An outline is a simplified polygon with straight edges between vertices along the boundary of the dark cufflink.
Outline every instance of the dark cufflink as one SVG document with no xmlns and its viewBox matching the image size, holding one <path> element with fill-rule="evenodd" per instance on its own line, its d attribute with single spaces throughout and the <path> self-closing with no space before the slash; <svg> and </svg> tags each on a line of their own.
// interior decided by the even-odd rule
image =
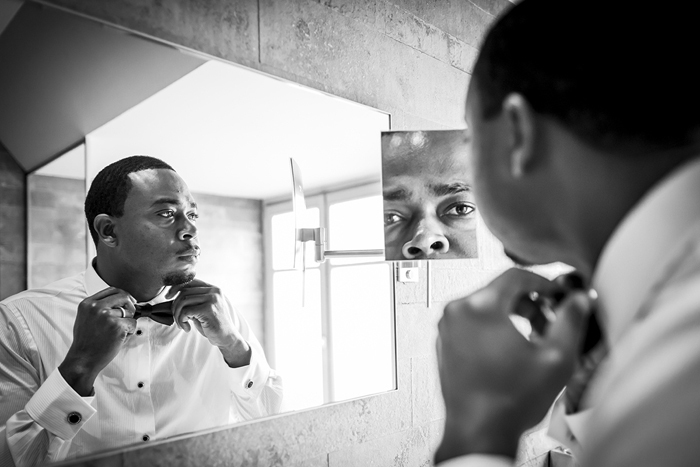
<svg viewBox="0 0 700 467">
<path fill-rule="evenodd" d="M 247 387 L 248 389 L 252 388 L 254 383 L 253 382 L 252 380 L 249 380 L 246 385 L 246 389 Z"/>
<path fill-rule="evenodd" d="M 82 416 L 80 413 L 76 412 L 72 412 L 68 414 L 67 419 L 68 423 L 72 425 L 79 424 L 82 420 Z"/>
</svg>

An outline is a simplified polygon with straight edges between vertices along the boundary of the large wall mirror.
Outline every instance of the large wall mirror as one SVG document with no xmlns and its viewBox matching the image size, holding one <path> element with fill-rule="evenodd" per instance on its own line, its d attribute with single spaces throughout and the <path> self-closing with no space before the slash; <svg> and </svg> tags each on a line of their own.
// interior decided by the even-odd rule
<svg viewBox="0 0 700 467">
<path fill-rule="evenodd" d="M 148 39 L 39 3 L 16 4 L 12 19 L 0 34 L 0 68 L 15 72 L 1 75 L 0 139 L 28 173 L 28 287 L 35 287 L 84 270 L 95 251 L 86 229 L 82 207 L 87 187 L 101 167 L 132 154 L 147 154 L 165 160 L 186 180 L 199 205 L 199 234 L 202 253 L 197 276 L 222 288 L 252 327 L 264 347 L 272 367 L 283 376 L 285 388 L 284 411 L 299 410 L 396 388 L 392 264 L 376 258 L 331 259 L 319 264 L 310 257 L 303 272 L 292 268 L 294 222 L 291 199 L 290 156 L 296 160 L 303 173 L 308 225 L 325 227 L 330 249 L 383 249 L 380 132 L 390 130 L 390 117 L 387 113 L 207 56 Z"/>
</svg>

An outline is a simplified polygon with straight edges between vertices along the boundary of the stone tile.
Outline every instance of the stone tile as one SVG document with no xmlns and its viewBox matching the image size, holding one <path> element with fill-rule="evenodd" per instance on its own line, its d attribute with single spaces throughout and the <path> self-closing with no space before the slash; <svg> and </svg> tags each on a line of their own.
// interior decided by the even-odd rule
<svg viewBox="0 0 700 467">
<path fill-rule="evenodd" d="M 96 2 L 89 0 L 51 0 L 52 3 L 141 32 L 228 60 L 254 63 L 258 61 L 258 0 L 216 0 L 200 1 L 178 0 L 165 1 L 155 0 L 115 0 L 107 2 Z"/>
<path fill-rule="evenodd" d="M 413 304 L 420 303 L 426 303 L 427 279 L 425 261 L 420 261 L 418 269 L 418 282 L 402 282 L 395 280 L 394 287 L 395 301 L 397 305 Z M 398 271 L 398 263 L 395 263 L 395 271 Z"/>
<path fill-rule="evenodd" d="M 322 89 L 337 95 L 390 112 L 399 109 L 447 127 L 464 127 L 463 106 L 469 75 L 464 72 L 397 41 L 347 16 L 328 13 L 328 9 L 315 2 L 277 2 L 265 0 L 261 3 L 261 64 L 322 84 Z"/>
<path fill-rule="evenodd" d="M 17 263 L 0 260 L 0 300 L 2 300 L 21 291 L 26 290 L 26 274 L 25 265 L 23 262 Z"/>
<path fill-rule="evenodd" d="M 291 467 L 329 467 L 329 454 L 324 454 L 318 456 L 302 460 L 301 462 L 295 462 L 285 465 Z"/>
<path fill-rule="evenodd" d="M 448 38 L 448 45 L 449 63 L 455 67 L 472 75 L 473 68 L 478 55 L 478 49 L 455 37 L 450 35 Z"/>
<path fill-rule="evenodd" d="M 401 43 L 427 54 L 445 63 L 449 63 L 449 35 L 436 27 L 424 21 L 409 11 L 392 4 L 385 4 L 384 15 L 385 34 Z"/>
<path fill-rule="evenodd" d="M 322 89 L 364 104 L 377 107 L 377 91 L 381 85 L 381 74 L 377 72 L 383 68 L 376 45 L 383 40 L 390 41 L 384 35 L 349 16 L 320 3 L 308 1 L 280 2 L 272 0 L 260 0 L 260 60 L 262 64 L 323 84 Z"/>
<path fill-rule="evenodd" d="M 26 260 L 26 243 L 25 236 L 26 227 L 22 208 L 4 206 L 0 211 L 0 261 L 6 261 L 18 263 L 24 263 Z"/>
<path fill-rule="evenodd" d="M 391 127 L 392 131 L 402 131 L 425 130 L 442 130 L 453 129 L 439 123 L 431 121 L 421 117 L 407 113 L 400 109 L 396 109 L 391 116 Z"/>
<path fill-rule="evenodd" d="M 424 53 L 444 63 L 449 64 L 470 74 L 479 51 L 473 46 L 427 22 L 407 10 L 396 5 L 385 2 L 383 12 L 378 11 L 378 15 L 383 14 L 384 31 L 386 35 L 400 42 Z"/>
<path fill-rule="evenodd" d="M 434 0 L 430 1 L 420 0 L 392 0 L 393 4 L 410 12 L 435 27 L 464 41 L 471 46 L 478 48 L 484 35 L 494 18 L 490 12 L 491 8 L 485 10 L 481 5 L 476 5 L 472 2 L 461 0 Z M 479 4 L 488 3 L 488 0 L 481 0 Z M 500 3 L 506 0 L 496 0 Z"/>
<path fill-rule="evenodd" d="M 378 13 L 378 9 L 382 8 L 384 2 L 381 0 L 314 0 L 319 4 L 329 9 L 334 13 L 347 16 L 360 23 L 368 27 L 379 30 L 383 29 L 382 17 Z"/>
<path fill-rule="evenodd" d="M 451 268 L 433 269 L 431 276 L 431 297 L 432 301 L 446 305 L 447 302 L 461 298 L 474 292 L 487 284 L 502 272 L 498 270 L 488 270 L 475 267 L 467 269 Z"/>
<path fill-rule="evenodd" d="M 25 186 L 25 174 L 21 168 L 6 148 L 0 143 L 0 191 L 12 189 L 18 189 L 24 192 Z"/>
<path fill-rule="evenodd" d="M 439 446 L 444 432 L 444 419 L 440 419 L 429 423 L 425 425 L 425 428 L 429 430 L 429 441 L 431 453 L 435 452 Z"/>
<path fill-rule="evenodd" d="M 20 186 L 14 186 L 13 180 L 8 177 L 3 176 L 0 182 L 0 206 L 23 206 L 25 203 L 25 189 Z M 1 182 L 8 179 L 8 183 L 4 184 Z"/>
<path fill-rule="evenodd" d="M 413 427 L 420 426 L 433 422 L 444 419 L 445 415 L 445 409 L 440 387 L 439 375 L 437 363 L 437 357 L 433 351 L 433 354 L 425 357 L 416 357 L 412 359 L 413 417 Z"/>
<path fill-rule="evenodd" d="M 437 324 L 443 313 L 444 303 L 437 303 L 428 309 L 422 304 L 418 304 L 407 306 L 402 306 L 397 309 L 396 317 L 397 329 L 396 341 L 398 355 L 403 358 L 425 357 L 434 354 L 437 335 Z"/>
<path fill-rule="evenodd" d="M 405 431 L 395 433 L 341 450 L 329 452 L 329 467 L 336 467 L 375 466 L 382 467 L 390 465 L 398 467 L 431 466 L 431 449 L 429 431 L 420 427 Z"/>
<path fill-rule="evenodd" d="M 389 110 L 397 108 L 414 115 L 419 115 L 428 120 L 436 122 L 449 128 L 464 128 L 464 104 L 470 75 L 446 63 L 393 40 L 387 38 L 376 45 L 381 65 L 370 73 L 381 75 L 373 79 L 380 82 L 381 88 L 377 107 Z"/>
<path fill-rule="evenodd" d="M 469 2 L 491 15 L 496 16 L 501 14 L 513 5 L 511 1 L 507 0 L 469 0 Z"/>
</svg>

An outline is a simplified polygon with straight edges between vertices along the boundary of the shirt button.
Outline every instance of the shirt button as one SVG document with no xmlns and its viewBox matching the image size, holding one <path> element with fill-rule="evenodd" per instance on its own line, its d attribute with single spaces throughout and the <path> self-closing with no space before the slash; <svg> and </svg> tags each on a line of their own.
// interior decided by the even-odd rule
<svg viewBox="0 0 700 467">
<path fill-rule="evenodd" d="M 137 384 L 138 388 L 142 388 L 144 387 L 144 383 L 142 382 L 138 382 Z"/>
<path fill-rule="evenodd" d="M 69 424 L 74 425 L 80 423 L 82 419 L 82 415 L 80 413 L 76 412 L 70 412 L 67 417 L 67 422 L 68 420 Z"/>
<path fill-rule="evenodd" d="M 137 335 L 141 335 L 142 334 L 142 330 L 140 329 L 139 328 L 136 332 Z"/>
<path fill-rule="evenodd" d="M 249 380 L 246 385 L 246 388 L 250 389 L 251 388 L 252 388 L 254 384 L 252 380 Z"/>
<path fill-rule="evenodd" d="M 144 442 L 150 440 L 150 436 L 148 434 L 144 434 L 142 438 Z"/>
</svg>

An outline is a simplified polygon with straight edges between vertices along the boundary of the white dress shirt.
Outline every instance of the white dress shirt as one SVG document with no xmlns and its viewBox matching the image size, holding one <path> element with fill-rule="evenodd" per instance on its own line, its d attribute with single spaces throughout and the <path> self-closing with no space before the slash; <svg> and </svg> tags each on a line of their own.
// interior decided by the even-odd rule
<svg viewBox="0 0 700 467">
<path fill-rule="evenodd" d="M 0 301 L 0 465 L 21 467 L 73 458 L 95 452 L 221 426 L 278 412 L 282 401 L 282 380 L 268 365 L 261 346 L 243 317 L 226 301 L 235 325 L 252 350 L 251 364 L 238 368 L 229 368 L 220 351 L 193 328 L 188 334 L 175 325 L 166 326 L 146 318 L 137 319 L 137 331 L 127 340 L 119 354 L 99 374 L 94 384 L 94 397 L 80 397 L 65 381 L 57 368 L 64 358 L 73 340 L 73 327 L 78 305 L 84 299 L 107 287 L 91 266 L 85 272 L 38 289 L 26 291 Z M 149 304 L 162 303 L 169 288 L 165 287 Z"/>
<path fill-rule="evenodd" d="M 597 289 L 600 325 L 611 353 L 595 376 L 583 400 L 585 411 L 570 415 L 554 410 L 549 432 L 565 445 L 567 434 L 573 433 L 581 448 L 581 465 L 599 467 L 628 466 L 647 467 L 700 465 L 700 310 L 700 158 L 696 158 L 665 178 L 648 193 L 623 220 L 605 246 L 594 275 L 592 286 Z M 508 467 L 514 461 L 509 458 L 480 455 L 469 455 L 439 463 L 440 467 Z"/>
</svg>

